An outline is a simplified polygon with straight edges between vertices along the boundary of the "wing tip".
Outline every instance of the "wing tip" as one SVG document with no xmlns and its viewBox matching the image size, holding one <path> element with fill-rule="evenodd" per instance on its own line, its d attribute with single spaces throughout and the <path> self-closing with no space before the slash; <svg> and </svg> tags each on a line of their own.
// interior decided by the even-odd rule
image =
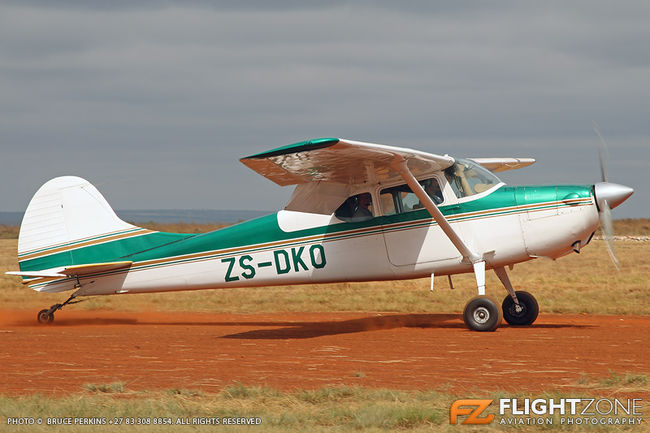
<svg viewBox="0 0 650 433">
<path fill-rule="evenodd" d="M 338 138 L 318 138 L 294 143 L 251 155 L 240 159 L 241 162 L 251 159 L 260 159 L 305 151 L 309 151 L 329 147 L 336 144 L 341 140 Z"/>
</svg>

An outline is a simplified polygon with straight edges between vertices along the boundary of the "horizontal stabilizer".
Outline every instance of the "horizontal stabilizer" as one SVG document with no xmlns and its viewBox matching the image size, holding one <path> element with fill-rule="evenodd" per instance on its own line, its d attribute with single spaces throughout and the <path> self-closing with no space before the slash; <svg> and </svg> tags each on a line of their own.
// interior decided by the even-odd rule
<svg viewBox="0 0 650 433">
<path fill-rule="evenodd" d="M 68 266 L 60 272 L 68 276 L 78 276 L 103 272 L 125 268 L 130 266 L 133 262 L 131 261 L 122 261 L 118 262 L 99 263 Z"/>
<path fill-rule="evenodd" d="M 27 271 L 16 271 L 6 272 L 7 275 L 19 276 L 29 278 L 24 283 L 32 283 L 34 278 L 50 278 L 73 277 L 110 271 L 129 267 L 132 263 L 132 261 L 122 261 L 118 262 L 98 263 L 91 264 L 74 265 L 43 270 Z"/>
<path fill-rule="evenodd" d="M 59 272 L 59 269 L 63 268 L 54 268 L 46 270 L 38 271 L 31 271 L 27 272 L 13 271 L 5 272 L 6 275 L 19 276 L 29 278 L 48 278 L 61 277 L 65 277 L 66 275 Z"/>
</svg>

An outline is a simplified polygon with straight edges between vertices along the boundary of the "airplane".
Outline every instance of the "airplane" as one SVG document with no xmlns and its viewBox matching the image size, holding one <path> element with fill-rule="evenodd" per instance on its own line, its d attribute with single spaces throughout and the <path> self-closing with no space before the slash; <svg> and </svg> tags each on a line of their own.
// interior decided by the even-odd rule
<svg viewBox="0 0 650 433">
<path fill-rule="evenodd" d="M 603 181 L 592 185 L 506 186 L 494 173 L 529 166 L 536 161 L 531 158 L 458 158 L 399 147 L 335 138 L 321 138 L 291 144 L 240 159 L 243 164 L 281 186 L 296 185 L 288 204 L 276 213 L 202 234 L 165 233 L 138 227 L 120 220 L 100 192 L 90 182 L 75 176 L 57 177 L 45 183 L 31 199 L 20 227 L 18 253 L 20 271 L 10 272 L 36 291 L 50 293 L 75 290 L 66 301 L 38 312 L 39 323 L 52 323 L 56 311 L 87 296 L 260 286 L 392 280 L 431 277 L 448 275 L 471 273 L 475 274 L 477 296 L 468 301 L 462 315 L 467 328 L 476 331 L 495 331 L 504 317 L 511 326 L 529 326 L 537 319 L 539 307 L 534 295 L 514 288 L 505 269 L 537 257 L 557 258 L 580 250 L 591 241 L 601 219 L 613 260 L 610 210 L 621 204 L 634 192 L 630 187 L 607 182 L 601 154 Z M 486 295 L 485 271 L 492 268 L 508 293 L 500 307 Z"/>
</svg>

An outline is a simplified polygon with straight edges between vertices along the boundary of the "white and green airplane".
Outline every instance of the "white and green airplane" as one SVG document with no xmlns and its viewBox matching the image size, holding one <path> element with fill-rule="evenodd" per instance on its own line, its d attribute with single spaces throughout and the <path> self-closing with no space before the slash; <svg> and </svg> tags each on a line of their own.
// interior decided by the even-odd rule
<svg viewBox="0 0 650 433">
<path fill-rule="evenodd" d="M 204 234 L 163 233 L 137 227 L 119 219 L 99 191 L 83 178 L 68 176 L 48 180 L 36 193 L 29 204 L 21 225 L 18 244 L 19 272 L 6 272 L 23 278 L 23 282 L 38 292 L 74 291 L 66 301 L 38 312 L 38 322 L 52 323 L 56 311 L 80 297 L 117 294 L 261 286 L 406 279 L 430 277 L 433 289 L 433 276 L 475 273 L 478 296 L 466 303 L 463 320 L 472 331 L 494 331 L 503 317 L 512 325 L 531 325 L 538 316 L 538 303 L 530 293 L 514 290 L 505 268 L 538 257 L 556 258 L 578 251 L 590 241 L 599 223 L 599 214 L 611 239 L 611 210 L 634 193 L 631 188 L 605 181 L 594 185 L 506 186 L 493 173 L 528 166 L 536 161 L 529 158 L 453 158 L 405 148 L 333 138 L 322 138 L 289 145 L 240 159 L 247 166 L 281 186 L 297 185 L 289 202 L 280 212 Z M 508 293 L 500 308 L 485 295 L 485 269 L 493 269 Z"/>
</svg>

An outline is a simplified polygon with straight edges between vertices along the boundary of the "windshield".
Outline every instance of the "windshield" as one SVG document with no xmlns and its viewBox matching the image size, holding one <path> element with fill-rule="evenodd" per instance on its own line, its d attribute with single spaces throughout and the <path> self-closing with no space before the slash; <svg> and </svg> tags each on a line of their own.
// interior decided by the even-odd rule
<svg viewBox="0 0 650 433">
<path fill-rule="evenodd" d="M 454 192 L 458 198 L 469 196 L 483 192 L 487 190 L 501 182 L 493 173 L 474 162 L 465 159 L 457 158 L 455 164 L 445 170 L 445 175 Z"/>
</svg>

